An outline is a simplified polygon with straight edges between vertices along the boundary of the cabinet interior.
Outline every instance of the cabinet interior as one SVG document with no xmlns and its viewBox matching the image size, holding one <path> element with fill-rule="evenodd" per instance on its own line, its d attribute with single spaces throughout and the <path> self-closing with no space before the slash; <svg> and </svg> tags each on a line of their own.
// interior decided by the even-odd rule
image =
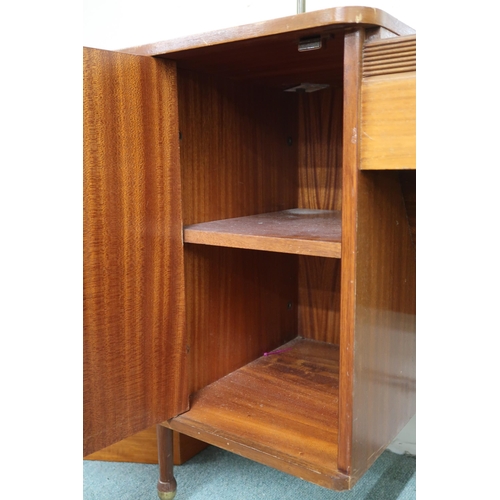
<svg viewBox="0 0 500 500">
<path fill-rule="evenodd" d="M 298 52 L 298 39 L 288 34 L 271 42 L 240 43 L 238 47 L 213 49 L 189 57 L 177 56 L 184 243 L 189 388 L 191 411 L 173 420 L 188 433 L 203 429 L 215 439 L 223 439 L 265 451 L 271 436 L 277 460 L 300 460 L 310 469 L 325 460 L 329 469 L 336 464 L 338 421 L 342 179 L 343 37 L 328 33 L 322 35 L 323 48 L 308 52 Z M 313 449 L 304 448 L 304 436 L 322 440 L 325 456 L 318 457 Z M 320 90 L 291 92 L 286 90 L 304 83 L 325 85 Z M 306 423 L 301 413 L 317 412 L 317 419 Z M 302 441 L 300 453 L 293 447 Z"/>
<path fill-rule="evenodd" d="M 336 491 L 351 488 L 415 413 L 415 247 L 416 237 L 415 114 L 416 40 L 413 31 L 379 10 L 348 6 L 115 52 L 85 49 L 84 250 L 85 260 L 84 455 L 102 448 L 155 424 L 221 447 Z M 365 69 L 365 49 L 375 58 Z M 366 129 L 383 139 L 377 145 Z M 167 450 L 160 457 L 168 464 Z"/>
</svg>

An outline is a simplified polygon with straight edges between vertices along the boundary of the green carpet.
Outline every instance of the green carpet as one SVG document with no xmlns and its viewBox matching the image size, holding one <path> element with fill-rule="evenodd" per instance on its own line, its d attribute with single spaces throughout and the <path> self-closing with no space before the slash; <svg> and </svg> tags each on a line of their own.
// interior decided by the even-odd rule
<svg viewBox="0 0 500 500">
<path fill-rule="evenodd" d="M 412 500 L 416 498 L 416 456 L 400 455 L 387 451 L 383 453 L 371 468 L 352 490 L 345 492 L 337 492 L 331 491 L 225 451 L 214 447 L 208 448 L 183 465 L 175 467 L 174 471 L 178 485 L 176 500 L 298 500 Z M 83 472 L 84 500 L 158 500 L 156 491 L 157 465 L 90 461 L 84 461 Z"/>
</svg>

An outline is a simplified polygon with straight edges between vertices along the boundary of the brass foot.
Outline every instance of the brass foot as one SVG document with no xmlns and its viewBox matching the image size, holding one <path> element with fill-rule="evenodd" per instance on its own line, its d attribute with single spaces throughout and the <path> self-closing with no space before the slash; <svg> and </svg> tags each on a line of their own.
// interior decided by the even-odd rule
<svg viewBox="0 0 500 500">
<path fill-rule="evenodd" d="M 162 492 L 158 491 L 158 496 L 160 500 L 173 500 L 176 494 L 176 491 L 172 492 Z"/>
<path fill-rule="evenodd" d="M 166 483 L 159 480 L 157 486 L 158 492 L 158 496 L 160 500 L 173 500 L 176 494 L 176 484 L 175 479 L 171 482 Z"/>
</svg>

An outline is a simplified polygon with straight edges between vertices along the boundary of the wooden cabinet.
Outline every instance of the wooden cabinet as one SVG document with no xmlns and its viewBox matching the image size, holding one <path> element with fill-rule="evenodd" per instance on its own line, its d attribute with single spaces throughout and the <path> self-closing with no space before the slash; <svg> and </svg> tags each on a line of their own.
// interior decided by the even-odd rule
<svg viewBox="0 0 500 500">
<path fill-rule="evenodd" d="M 381 10 L 347 6 L 114 52 L 85 48 L 84 327 L 84 454 L 89 454 L 152 425 L 191 436 L 332 489 L 350 489 L 415 413 L 415 32 Z"/>
</svg>

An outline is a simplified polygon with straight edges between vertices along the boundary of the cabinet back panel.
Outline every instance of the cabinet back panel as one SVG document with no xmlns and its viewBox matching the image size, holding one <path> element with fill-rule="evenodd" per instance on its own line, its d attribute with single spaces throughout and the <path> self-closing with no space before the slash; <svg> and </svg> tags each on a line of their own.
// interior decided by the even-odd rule
<svg viewBox="0 0 500 500">
<path fill-rule="evenodd" d="M 185 244 L 187 322 L 189 341 L 190 393 L 195 392 L 297 336 L 297 256 L 277 253 Z"/>
<path fill-rule="evenodd" d="M 186 70 L 179 70 L 179 102 L 184 225 L 282 210 L 297 207 L 297 116 L 296 95 L 239 83 L 210 75 Z M 297 335 L 297 256 L 185 244 L 185 264 L 188 334 L 190 338 L 190 389 L 193 393 Z"/>
<path fill-rule="evenodd" d="M 312 209 L 341 210 L 342 206 L 342 129 L 343 95 L 342 88 L 336 87 L 305 94 L 298 95 L 299 119 L 299 190 L 298 199 L 300 207 Z M 310 339 L 339 344 L 340 330 L 340 259 L 299 257 L 299 335 Z"/>
<path fill-rule="evenodd" d="M 297 204 L 297 119 L 295 95 L 276 90 L 263 89 L 189 71 L 179 71 L 179 108 L 181 135 L 181 154 L 184 225 L 294 208 Z"/>
<path fill-rule="evenodd" d="M 299 256 L 299 273 L 298 277 L 299 283 L 299 311 L 298 321 L 299 335 L 305 338 L 326 342 L 339 345 L 340 339 L 340 260 L 331 258 Z"/>
<path fill-rule="evenodd" d="M 343 95 L 342 88 L 336 87 L 298 95 L 299 131 L 298 160 L 299 164 L 299 190 L 298 201 L 301 208 L 328 210 L 342 210 L 342 131 Z"/>
<path fill-rule="evenodd" d="M 179 79 L 183 205 L 184 225 L 201 222 L 255 214 L 295 207 L 337 210 L 341 209 L 342 189 L 342 88 L 334 87 L 308 94 L 295 94 L 239 83 L 192 71 L 179 69 Z M 287 293 L 293 281 L 295 288 L 293 314 L 298 323 L 292 330 L 305 338 L 339 344 L 340 263 L 339 259 L 310 259 L 299 257 L 294 259 L 278 254 L 260 259 L 273 262 L 273 275 L 286 283 L 281 288 Z M 206 263 L 207 255 L 224 255 L 228 268 L 235 265 L 238 253 L 226 250 L 192 249 L 186 245 L 186 282 L 188 307 L 196 307 L 195 319 L 188 319 L 188 329 L 200 354 L 191 355 L 194 368 L 191 390 L 197 390 L 253 359 L 248 353 L 252 352 L 257 356 L 264 352 L 262 339 L 256 338 L 254 346 L 245 353 L 219 365 L 213 374 L 207 374 L 204 366 L 208 345 L 201 346 L 207 337 L 200 333 L 199 323 L 206 324 L 207 304 L 214 299 L 213 293 L 203 291 L 211 280 L 209 267 Z M 269 318 L 255 327 L 259 330 L 270 320 L 277 307 L 269 303 Z M 207 359 L 225 360 L 227 355 L 211 353 Z M 243 320 L 251 332 L 255 323 L 253 318 Z M 253 257 L 245 257 L 252 263 L 260 252 L 252 252 Z"/>
</svg>

